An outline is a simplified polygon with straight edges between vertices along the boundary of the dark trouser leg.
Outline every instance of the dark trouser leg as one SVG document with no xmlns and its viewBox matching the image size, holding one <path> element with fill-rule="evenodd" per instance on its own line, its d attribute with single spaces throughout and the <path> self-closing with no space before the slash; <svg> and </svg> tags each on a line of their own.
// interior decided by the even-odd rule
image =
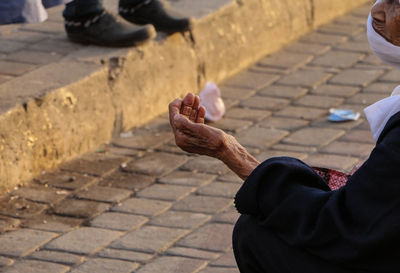
<svg viewBox="0 0 400 273">
<path fill-rule="evenodd" d="M 354 273 L 354 272 L 346 270 L 322 260 L 317 257 L 310 254 L 305 250 L 300 248 L 290 246 L 281 240 L 273 233 L 259 226 L 256 219 L 247 215 L 242 215 L 236 224 L 233 234 L 233 247 L 236 260 L 241 273 L 332 273 Z"/>
<path fill-rule="evenodd" d="M 65 5 L 66 6 L 63 15 L 65 19 L 70 20 L 77 18 L 88 17 L 90 17 L 96 14 L 102 13 L 104 10 L 103 4 L 103 0 L 75 0 Z"/>
</svg>

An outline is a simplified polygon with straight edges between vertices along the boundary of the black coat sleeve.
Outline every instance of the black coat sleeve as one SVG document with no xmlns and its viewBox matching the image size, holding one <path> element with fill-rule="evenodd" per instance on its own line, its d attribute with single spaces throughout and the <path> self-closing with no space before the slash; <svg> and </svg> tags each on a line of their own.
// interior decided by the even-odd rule
<svg viewBox="0 0 400 273">
<path fill-rule="evenodd" d="M 357 172 L 351 177 L 346 185 L 338 190 L 332 192 L 323 180 L 306 164 L 296 159 L 284 157 L 269 159 L 256 168 L 243 185 L 236 195 L 235 203 L 239 213 L 252 215 L 257 218 L 261 226 L 273 231 L 281 238 L 290 245 L 300 247 L 326 260 L 337 263 L 341 263 L 357 268 L 364 267 L 370 270 L 375 268 L 379 272 L 400 272 L 400 264 L 397 260 L 400 254 L 400 112 L 390 119 L 369 158 Z"/>
</svg>

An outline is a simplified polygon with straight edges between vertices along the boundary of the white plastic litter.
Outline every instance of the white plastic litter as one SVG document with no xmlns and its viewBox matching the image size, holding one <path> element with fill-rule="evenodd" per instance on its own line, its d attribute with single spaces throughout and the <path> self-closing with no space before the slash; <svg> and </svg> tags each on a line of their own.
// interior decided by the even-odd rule
<svg viewBox="0 0 400 273">
<path fill-rule="evenodd" d="M 200 97 L 200 106 L 204 106 L 206 110 L 206 114 L 205 119 L 211 121 L 215 122 L 222 118 L 225 113 L 226 110 L 225 105 L 221 97 L 221 92 L 220 90 L 215 83 L 211 82 L 208 82 L 205 86 L 205 88 L 201 91 L 199 95 Z"/>
</svg>

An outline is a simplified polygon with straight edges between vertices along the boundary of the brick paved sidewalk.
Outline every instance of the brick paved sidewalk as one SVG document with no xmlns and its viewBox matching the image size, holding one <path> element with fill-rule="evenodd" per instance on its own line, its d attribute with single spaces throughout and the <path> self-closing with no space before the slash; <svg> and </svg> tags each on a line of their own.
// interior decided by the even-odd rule
<svg viewBox="0 0 400 273">
<path fill-rule="evenodd" d="M 175 147 L 166 114 L 144 127 L 133 130 L 133 134 L 114 140 L 112 144 L 101 147 L 93 153 L 65 164 L 53 173 L 46 173 L 28 185 L 15 189 L 1 199 L 0 208 L 0 267 L 3 272 L 12 273 L 16 272 L 55 273 L 69 272 L 158 273 L 189 273 L 193 272 L 212 273 L 238 272 L 231 249 L 231 235 L 233 226 L 238 216 L 232 204 L 232 198 L 242 182 L 221 163 L 210 158 L 186 154 Z M 213 125 L 233 134 L 261 160 L 274 156 L 284 155 L 297 157 L 312 165 L 330 167 L 345 171 L 364 161 L 373 147 L 373 141 L 366 120 L 336 124 L 327 122 L 329 107 L 343 107 L 361 111 L 367 105 L 387 96 L 397 84 L 400 73 L 380 63 L 370 52 L 366 41 L 364 24 L 368 10 L 366 6 L 319 29 L 277 53 L 262 60 L 220 86 L 228 109 L 225 119 Z"/>
</svg>

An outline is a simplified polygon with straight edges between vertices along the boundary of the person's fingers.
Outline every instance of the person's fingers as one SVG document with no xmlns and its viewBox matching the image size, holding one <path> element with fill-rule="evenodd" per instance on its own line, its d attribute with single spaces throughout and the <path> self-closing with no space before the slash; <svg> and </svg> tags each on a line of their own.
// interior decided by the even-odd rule
<svg viewBox="0 0 400 273">
<path fill-rule="evenodd" d="M 197 115 L 200 104 L 200 97 L 196 95 L 194 99 L 194 103 L 193 104 L 191 113 L 189 119 L 194 122 L 196 122 Z"/>
<path fill-rule="evenodd" d="M 180 113 L 183 115 L 187 116 L 189 118 L 191 114 L 194 102 L 195 102 L 195 95 L 192 93 L 188 93 L 183 100 Z"/>
<path fill-rule="evenodd" d="M 199 110 L 197 112 L 196 123 L 200 123 L 204 124 L 205 119 L 206 111 L 205 107 L 201 106 L 200 106 Z"/>
<path fill-rule="evenodd" d="M 182 100 L 180 99 L 176 99 L 170 103 L 169 106 L 169 113 L 170 123 L 173 128 L 174 129 L 175 129 L 173 124 L 173 120 L 175 116 L 175 115 L 179 114 L 182 104 Z"/>
</svg>

